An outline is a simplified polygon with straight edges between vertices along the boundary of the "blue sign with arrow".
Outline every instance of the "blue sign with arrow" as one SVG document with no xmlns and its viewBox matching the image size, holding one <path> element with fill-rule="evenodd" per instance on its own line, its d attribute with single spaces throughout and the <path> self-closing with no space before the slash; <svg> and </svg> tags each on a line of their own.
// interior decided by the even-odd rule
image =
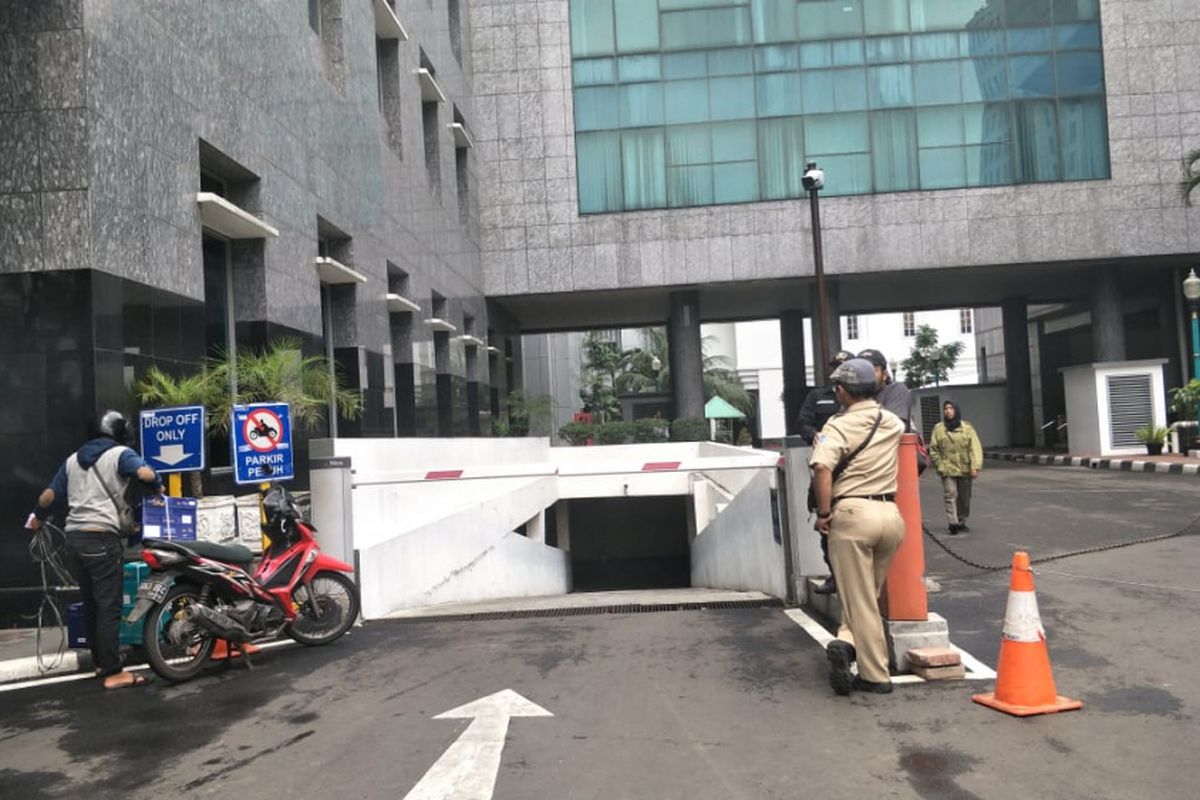
<svg viewBox="0 0 1200 800">
<path fill-rule="evenodd" d="M 202 471 L 205 467 L 205 410 L 203 406 L 190 406 L 141 411 L 140 417 L 141 449 L 143 458 L 152 469 L 159 473 L 168 473 Z"/>
<path fill-rule="evenodd" d="M 287 403 L 257 403 L 244 406 L 235 406 L 232 413 L 231 437 L 232 445 L 232 457 L 236 483 L 244 484 L 286 480 L 295 478 L 291 434 L 290 409 Z"/>
</svg>

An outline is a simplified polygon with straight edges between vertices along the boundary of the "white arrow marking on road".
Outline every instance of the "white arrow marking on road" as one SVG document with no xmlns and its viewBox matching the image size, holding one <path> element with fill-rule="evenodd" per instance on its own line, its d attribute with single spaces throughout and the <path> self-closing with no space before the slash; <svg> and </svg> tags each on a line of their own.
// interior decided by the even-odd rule
<svg viewBox="0 0 1200 800">
<path fill-rule="evenodd" d="M 173 444 L 160 447 L 160 453 L 155 459 L 169 466 L 173 466 L 190 457 L 192 454 L 184 452 L 184 445 Z"/>
<path fill-rule="evenodd" d="M 510 717 L 553 717 L 551 713 L 511 690 L 507 689 L 438 715 L 434 719 L 472 719 L 470 725 L 434 764 L 415 787 L 405 796 L 404 800 L 492 800 Z"/>
</svg>

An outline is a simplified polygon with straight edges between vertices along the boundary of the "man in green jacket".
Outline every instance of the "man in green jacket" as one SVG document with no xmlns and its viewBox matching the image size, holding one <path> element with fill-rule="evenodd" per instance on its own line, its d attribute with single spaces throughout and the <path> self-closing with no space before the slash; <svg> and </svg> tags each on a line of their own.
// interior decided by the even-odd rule
<svg viewBox="0 0 1200 800">
<path fill-rule="evenodd" d="M 969 516 L 973 482 L 982 466 L 983 454 L 980 440 L 971 424 L 962 419 L 959 405 L 953 401 L 946 401 L 943 407 L 943 420 L 934 427 L 929 446 L 929 455 L 933 465 L 942 480 L 946 512 L 951 536 L 970 531 L 967 522 Z"/>
</svg>

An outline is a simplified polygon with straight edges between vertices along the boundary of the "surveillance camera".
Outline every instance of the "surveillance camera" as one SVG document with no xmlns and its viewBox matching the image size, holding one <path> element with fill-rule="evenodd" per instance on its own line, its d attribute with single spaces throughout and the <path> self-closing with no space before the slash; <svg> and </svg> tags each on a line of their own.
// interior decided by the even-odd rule
<svg viewBox="0 0 1200 800">
<path fill-rule="evenodd" d="M 802 178 L 802 185 L 807 190 L 819 190 L 824 187 L 825 175 L 823 170 L 818 169 L 815 162 L 811 162 L 807 164 L 806 171 Z"/>
</svg>

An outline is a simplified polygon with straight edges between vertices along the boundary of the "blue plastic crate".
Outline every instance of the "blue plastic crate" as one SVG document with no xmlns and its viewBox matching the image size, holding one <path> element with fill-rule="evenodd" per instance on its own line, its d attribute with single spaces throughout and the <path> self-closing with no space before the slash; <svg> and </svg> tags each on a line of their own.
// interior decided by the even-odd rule
<svg viewBox="0 0 1200 800">
<path fill-rule="evenodd" d="M 121 620 L 119 632 L 119 644 L 124 645 L 139 645 L 143 644 L 142 631 L 142 623 L 130 624 L 125 622 L 125 618 L 132 612 L 136 600 L 137 588 L 150 572 L 148 565 L 143 560 L 124 564 Z M 73 649 L 89 649 L 85 628 L 82 603 L 74 603 L 67 606 L 66 620 L 68 635 L 68 646 Z"/>
<path fill-rule="evenodd" d="M 196 525 L 198 502 L 193 498 L 180 498 L 163 496 L 145 500 L 142 504 L 142 539 L 159 539 L 192 541 L 196 540 Z"/>
</svg>

